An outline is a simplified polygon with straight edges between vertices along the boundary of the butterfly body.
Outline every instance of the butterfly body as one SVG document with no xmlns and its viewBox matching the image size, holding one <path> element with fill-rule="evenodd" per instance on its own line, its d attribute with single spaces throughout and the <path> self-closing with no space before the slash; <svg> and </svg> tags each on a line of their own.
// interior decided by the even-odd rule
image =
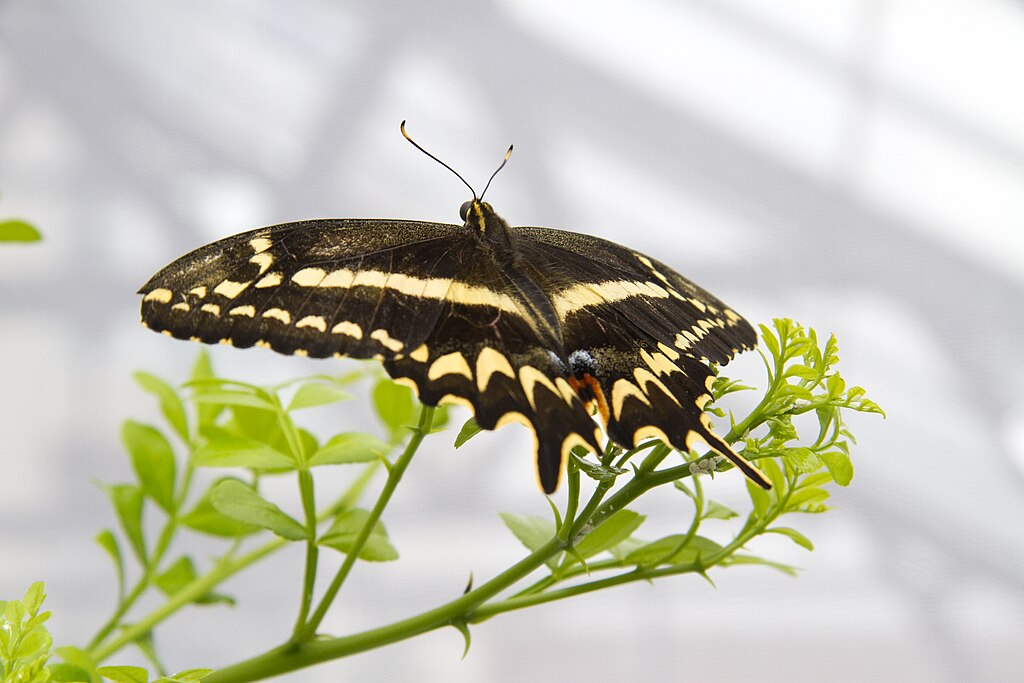
<svg viewBox="0 0 1024 683">
<path fill-rule="evenodd" d="M 765 477 L 712 432 L 702 408 L 710 398 L 711 362 L 722 364 L 757 342 L 752 327 L 723 303 L 661 263 L 625 247 L 587 235 L 536 227 L 511 227 L 485 202 L 475 199 L 463 206 L 464 225 L 375 219 L 327 219 L 277 225 L 229 237 L 191 252 L 160 271 L 141 290 L 143 324 L 177 338 L 244 347 L 265 346 L 281 353 L 323 357 L 377 358 L 394 379 L 412 385 L 426 405 L 453 402 L 469 405 L 482 429 L 495 429 L 514 420 L 530 427 L 536 438 L 538 475 L 545 492 L 555 490 L 567 453 L 575 444 L 600 452 L 600 431 L 590 412 L 596 408 L 612 440 L 628 448 L 654 436 L 684 450 L 699 439 L 732 460 L 749 477 L 766 486 Z"/>
</svg>

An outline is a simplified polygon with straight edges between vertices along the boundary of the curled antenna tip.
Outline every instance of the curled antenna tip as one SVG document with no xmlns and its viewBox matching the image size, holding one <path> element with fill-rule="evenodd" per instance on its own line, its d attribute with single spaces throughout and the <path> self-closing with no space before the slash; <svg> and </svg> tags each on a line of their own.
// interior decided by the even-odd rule
<svg viewBox="0 0 1024 683">
<path fill-rule="evenodd" d="M 505 155 L 503 160 L 496 170 L 492 174 L 484 188 L 484 190 L 480 196 L 481 201 L 494 178 L 504 167 L 512 154 L 513 148 L 511 144 Z"/>
<path fill-rule="evenodd" d="M 477 196 L 475 191 L 463 177 L 450 166 L 426 150 L 412 139 L 405 130 L 405 119 L 400 125 L 401 132 L 405 139 L 424 154 L 438 163 L 450 171 L 460 180 L 465 184 L 472 194 L 475 201 Z"/>
</svg>

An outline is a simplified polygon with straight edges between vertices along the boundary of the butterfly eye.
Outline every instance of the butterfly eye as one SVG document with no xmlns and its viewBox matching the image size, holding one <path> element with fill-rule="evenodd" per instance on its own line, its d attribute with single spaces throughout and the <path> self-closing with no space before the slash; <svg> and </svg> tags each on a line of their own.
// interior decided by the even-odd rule
<svg viewBox="0 0 1024 683">
<path fill-rule="evenodd" d="M 463 221 L 467 221 L 469 210 L 472 205 L 472 201 L 465 201 L 461 206 L 459 212 L 460 216 Z"/>
</svg>

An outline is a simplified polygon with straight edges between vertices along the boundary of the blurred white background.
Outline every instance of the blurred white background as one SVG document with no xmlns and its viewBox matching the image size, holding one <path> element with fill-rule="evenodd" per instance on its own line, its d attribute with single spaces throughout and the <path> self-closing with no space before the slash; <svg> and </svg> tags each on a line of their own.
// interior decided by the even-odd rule
<svg viewBox="0 0 1024 683">
<path fill-rule="evenodd" d="M 129 377 L 139 367 L 181 381 L 199 349 L 140 329 L 136 288 L 160 267 L 195 246 L 244 229 L 312 217 L 392 217 L 454 222 L 466 188 L 400 138 L 397 124 L 480 186 L 512 142 L 517 150 L 487 197 L 510 222 L 582 231 L 623 242 L 666 261 L 759 323 L 781 314 L 839 336 L 844 375 L 887 409 L 888 419 L 854 417 L 856 478 L 825 516 L 791 521 L 818 545 L 810 554 L 785 541 L 756 546 L 761 553 L 804 568 L 798 580 L 755 567 L 716 572 L 717 589 L 694 577 L 619 589 L 505 616 L 478 626 L 464 661 L 460 635 L 451 629 L 293 675 L 288 680 L 705 681 L 1012 681 L 1024 673 L 1024 313 L 1024 2 L 1007 0 L 863 0 L 754 2 L 750 0 L 348 2 L 0 0 L 0 216 L 29 218 L 44 232 L 44 243 L 0 249 L 0 597 L 18 597 L 32 580 L 45 579 L 58 643 L 84 642 L 106 615 L 114 598 L 113 572 L 91 536 L 113 521 L 98 481 L 124 481 L 130 473 L 117 436 L 123 418 L 156 419 L 156 411 Z M 387 622 L 457 596 L 471 570 L 480 582 L 524 553 L 495 513 L 548 514 L 530 469 L 529 435 L 513 426 L 453 453 L 443 435 L 417 457 L 385 522 L 404 559 L 388 566 L 360 565 L 323 630 L 339 634 Z M 187 610 L 168 623 L 158 639 L 171 668 L 225 665 L 283 640 L 295 616 L 301 555 L 284 553 L 261 572 L 227 584 L 241 606 Z M 261 351 L 212 350 L 220 370 L 258 382 L 324 370 L 325 365 Z M 729 376 L 763 380 L 755 355 L 726 368 Z M 738 476 L 716 479 L 714 496 L 740 504 Z M 689 515 L 687 506 L 669 497 L 639 511 Z M 329 419 L 359 422 L 365 411 L 353 404 Z"/>
</svg>

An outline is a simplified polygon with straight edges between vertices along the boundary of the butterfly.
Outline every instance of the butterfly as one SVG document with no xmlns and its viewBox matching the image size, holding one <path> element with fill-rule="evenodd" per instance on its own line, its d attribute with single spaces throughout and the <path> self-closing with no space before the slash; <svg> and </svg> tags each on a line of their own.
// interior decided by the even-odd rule
<svg viewBox="0 0 1024 683">
<path fill-rule="evenodd" d="M 388 219 L 319 219 L 280 224 L 235 235 L 198 248 L 157 272 L 140 290 L 142 324 L 176 338 L 241 347 L 265 347 L 281 353 L 313 357 L 349 357 L 378 359 L 391 377 L 414 388 L 425 405 L 453 403 L 469 406 L 480 428 L 492 430 L 515 421 L 527 426 L 534 434 L 538 479 L 546 494 L 556 490 L 568 453 L 576 446 L 601 453 L 601 430 L 591 413 L 596 412 L 610 440 L 628 449 L 654 437 L 682 451 L 702 442 L 725 457 L 760 487 L 770 488 L 768 478 L 714 433 L 704 410 L 715 375 L 708 363 L 723 364 L 756 344 L 754 328 L 727 305 L 659 261 L 634 250 L 597 237 L 543 227 L 511 227 L 471 186 L 472 197 L 459 210 L 463 225 Z M 403 121 L 401 131 L 414 146 L 454 172 L 408 137 Z"/>
</svg>

